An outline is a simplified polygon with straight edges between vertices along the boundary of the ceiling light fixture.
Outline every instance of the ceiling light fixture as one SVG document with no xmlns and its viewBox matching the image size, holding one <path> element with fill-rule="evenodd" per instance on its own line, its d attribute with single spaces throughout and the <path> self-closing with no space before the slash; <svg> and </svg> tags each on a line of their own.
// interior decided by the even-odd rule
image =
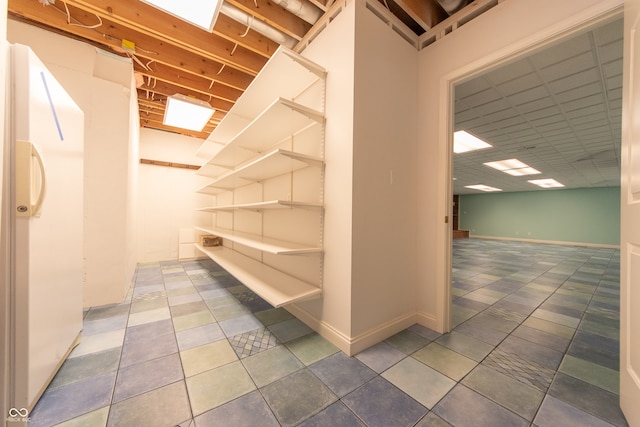
<svg viewBox="0 0 640 427">
<path fill-rule="evenodd" d="M 192 130 L 200 132 L 208 122 L 215 110 L 206 102 L 193 98 L 178 94 L 172 96 L 168 96 L 164 114 L 163 124 L 170 126 Z"/>
<path fill-rule="evenodd" d="M 528 182 L 539 186 L 543 188 L 558 188 L 563 187 L 565 186 L 554 179 L 547 179 L 529 180 Z"/>
<path fill-rule="evenodd" d="M 485 165 L 513 176 L 520 176 L 536 174 L 540 174 L 541 172 L 520 161 L 516 159 L 509 159 L 505 160 L 485 163 L 483 164 Z"/>
<path fill-rule="evenodd" d="M 141 0 L 141 1 L 209 32 L 212 32 L 216 20 L 223 0 L 182 0 L 178 1 L 174 0 Z"/>
<path fill-rule="evenodd" d="M 478 185 L 469 185 L 464 187 L 466 188 L 473 189 L 488 192 L 498 192 L 503 190 L 501 189 L 481 184 L 476 184 Z"/>
<path fill-rule="evenodd" d="M 493 146 L 471 134 L 465 131 L 458 131 L 454 133 L 454 153 L 461 153 L 483 149 L 492 147 Z"/>
</svg>

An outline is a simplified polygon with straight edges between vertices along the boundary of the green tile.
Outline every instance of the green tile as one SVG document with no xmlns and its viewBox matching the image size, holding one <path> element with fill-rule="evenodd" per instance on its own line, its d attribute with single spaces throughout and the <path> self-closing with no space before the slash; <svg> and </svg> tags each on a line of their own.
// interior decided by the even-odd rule
<svg viewBox="0 0 640 427">
<path fill-rule="evenodd" d="M 173 322 L 175 331 L 180 331 L 200 326 L 211 323 L 215 321 L 212 314 L 208 311 L 201 311 L 194 313 L 190 314 L 173 318 Z"/>
<path fill-rule="evenodd" d="M 619 340 L 620 334 L 619 328 L 609 326 L 601 324 L 601 323 L 583 319 L 579 326 L 579 330 L 588 332 L 604 337 Z"/>
<path fill-rule="evenodd" d="M 588 361 L 583 360 L 566 354 L 560 366 L 559 371 L 616 394 L 619 394 L 619 372 Z"/>
<path fill-rule="evenodd" d="M 109 414 L 109 407 L 103 407 L 103 408 L 96 410 L 62 423 L 56 425 L 56 427 L 84 427 L 88 426 L 95 427 L 105 427 L 107 423 L 107 419 Z"/>
<path fill-rule="evenodd" d="M 238 360 L 237 356 L 233 349 L 227 340 L 221 340 L 212 343 L 196 347 L 180 352 L 184 372 L 186 377 L 190 377 L 203 372 Z"/>
<path fill-rule="evenodd" d="M 456 382 L 411 357 L 404 359 L 381 374 L 381 376 L 393 384 L 401 390 L 426 407 L 431 409 L 455 386 Z"/>
<path fill-rule="evenodd" d="M 312 333 L 293 340 L 286 343 L 286 347 L 304 364 L 308 366 L 322 359 L 338 352 L 340 350 L 317 333 Z"/>
<path fill-rule="evenodd" d="M 120 359 L 121 347 L 111 349 L 78 357 L 70 358 L 66 360 L 51 382 L 49 388 L 51 389 L 66 385 L 73 382 L 100 375 L 117 370 Z"/>
<path fill-rule="evenodd" d="M 251 313 L 249 309 L 236 301 L 234 304 L 230 304 L 211 308 L 213 314 L 218 322 L 246 315 Z"/>
<path fill-rule="evenodd" d="M 479 363 L 437 343 L 432 343 L 413 354 L 412 357 L 436 370 L 454 380 L 458 381 L 468 373 Z"/>
<path fill-rule="evenodd" d="M 533 420 L 545 394 L 537 389 L 483 365 L 478 365 L 461 383 L 497 403 L 518 414 L 529 421 Z"/>
<path fill-rule="evenodd" d="M 162 307 L 156 309 L 139 312 L 130 314 L 127 327 L 131 327 L 154 322 L 172 318 L 168 307 Z"/>
<path fill-rule="evenodd" d="M 159 297 L 154 299 L 146 300 L 136 301 L 131 304 L 131 314 L 157 309 L 165 307 L 168 307 L 168 301 L 166 297 Z"/>
<path fill-rule="evenodd" d="M 303 363 L 298 360 L 285 346 L 277 346 L 246 358 L 242 362 L 250 375 L 259 388 L 278 380 L 304 367 Z"/>
<path fill-rule="evenodd" d="M 436 340 L 438 343 L 452 350 L 479 362 L 488 354 L 493 350 L 494 346 L 483 342 L 467 335 L 455 332 L 451 332 L 442 336 Z"/>
<path fill-rule="evenodd" d="M 535 317 L 528 317 L 523 323 L 523 325 L 546 332 L 568 339 L 572 338 L 575 332 L 575 328 L 573 328 L 562 325 Z"/>
<path fill-rule="evenodd" d="M 270 309 L 254 313 L 254 314 L 265 326 L 269 326 L 273 324 L 288 320 L 294 317 L 291 313 L 282 308 L 274 308 Z"/>
<path fill-rule="evenodd" d="M 186 382 L 192 409 L 194 417 L 199 415 L 256 389 L 256 387 L 251 378 L 243 366 L 241 362 L 237 361 L 202 373 L 186 379 Z"/>
</svg>

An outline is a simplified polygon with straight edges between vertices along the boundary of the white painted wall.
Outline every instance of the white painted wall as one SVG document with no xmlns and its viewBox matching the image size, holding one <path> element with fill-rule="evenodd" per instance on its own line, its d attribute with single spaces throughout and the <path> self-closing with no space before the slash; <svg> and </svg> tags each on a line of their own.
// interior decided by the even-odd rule
<svg viewBox="0 0 640 427">
<path fill-rule="evenodd" d="M 28 45 L 32 48 L 85 113 L 85 168 L 84 205 L 85 209 L 84 240 L 85 268 L 84 305 L 88 307 L 121 302 L 129 289 L 135 269 L 135 239 L 133 224 L 137 161 L 132 158 L 136 154 L 137 134 L 139 126 L 136 103 L 131 61 L 111 54 L 86 44 L 21 23 L 10 20 L 8 24 L 8 38 L 10 42 Z"/>
<path fill-rule="evenodd" d="M 324 279 L 322 299 L 299 304 L 288 308 L 346 352 L 353 354 L 415 323 L 415 272 L 416 180 L 415 144 L 417 140 L 417 51 L 370 12 L 362 1 L 356 0 L 346 5 L 344 9 L 302 54 L 327 69 L 325 175 Z"/>
<path fill-rule="evenodd" d="M 211 214 L 196 212 L 197 208 L 212 205 L 212 197 L 194 192 L 208 182 L 206 178 L 196 175 L 194 170 L 167 167 L 144 164 L 139 164 L 137 228 L 139 243 L 137 257 L 138 262 L 148 262 L 178 259 L 179 233 L 181 228 L 190 229 L 197 225 L 211 225 Z M 200 165 L 204 159 L 194 156 L 203 141 L 199 139 L 157 130 L 142 128 L 140 132 L 140 158 L 145 159 L 196 165 Z"/>
<path fill-rule="evenodd" d="M 418 52 L 370 11 L 362 2 L 356 2 L 355 95 L 353 149 L 354 166 L 353 185 L 352 339 L 358 342 L 356 349 L 375 343 L 415 323 L 416 246 L 417 242 L 415 230 L 417 223 L 416 193 L 417 171 L 416 153 L 418 115 L 417 74 Z"/>
<path fill-rule="evenodd" d="M 452 107 L 449 102 L 454 82 L 496 65 L 516 55 L 577 30 L 596 17 L 614 12 L 623 4 L 620 0 L 512 0 L 503 2 L 420 52 L 419 59 L 419 149 L 418 153 L 420 164 L 418 182 L 419 241 L 418 254 L 420 260 L 419 303 L 420 322 L 440 332 L 448 328 L 449 287 L 450 281 L 449 261 L 450 255 L 449 224 L 445 224 L 444 217 L 451 214 L 450 172 L 451 152 Z"/>
</svg>

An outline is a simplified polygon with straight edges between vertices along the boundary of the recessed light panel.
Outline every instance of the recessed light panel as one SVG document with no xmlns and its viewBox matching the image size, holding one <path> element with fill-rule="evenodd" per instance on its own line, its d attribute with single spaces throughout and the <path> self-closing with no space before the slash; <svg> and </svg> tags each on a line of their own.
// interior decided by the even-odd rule
<svg viewBox="0 0 640 427">
<path fill-rule="evenodd" d="M 454 133 L 454 153 L 461 153 L 483 149 L 492 147 L 491 145 L 480 139 L 470 134 L 465 131 L 458 131 Z"/>
<path fill-rule="evenodd" d="M 464 187 L 466 188 L 473 189 L 488 192 L 498 192 L 503 190 L 501 189 L 481 184 L 476 184 L 478 185 L 469 185 Z"/>
<path fill-rule="evenodd" d="M 214 113 L 214 109 L 206 102 L 182 95 L 177 94 L 172 96 L 167 97 L 167 101 L 163 123 L 168 126 L 177 127 L 197 131 L 201 131 Z"/>
<path fill-rule="evenodd" d="M 513 176 L 520 176 L 536 174 L 540 174 L 541 172 L 520 161 L 517 159 L 509 159 L 500 161 L 484 163 L 485 165 Z"/>
<path fill-rule="evenodd" d="M 539 186 L 543 188 L 558 188 L 563 187 L 565 186 L 554 179 L 539 179 L 537 180 L 529 180 L 528 182 Z"/>
<path fill-rule="evenodd" d="M 218 14 L 222 0 L 141 0 L 141 1 L 183 20 L 203 29 L 211 33 Z"/>
</svg>

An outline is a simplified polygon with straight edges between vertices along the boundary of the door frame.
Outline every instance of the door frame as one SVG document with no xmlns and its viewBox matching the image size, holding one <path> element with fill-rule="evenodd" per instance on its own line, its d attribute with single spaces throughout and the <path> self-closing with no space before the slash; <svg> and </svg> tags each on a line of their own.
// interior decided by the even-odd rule
<svg viewBox="0 0 640 427">
<path fill-rule="evenodd" d="M 582 11 L 571 19 L 561 22 L 556 26 L 533 35 L 525 40 L 513 44 L 450 72 L 443 76 L 439 84 L 439 97 L 441 106 L 438 121 L 440 147 L 444 147 L 440 160 L 446 167 L 440 169 L 442 184 L 439 202 L 440 210 L 448 218 L 452 218 L 453 178 L 453 137 L 455 104 L 454 93 L 456 85 L 507 63 L 515 60 L 567 38 L 613 19 L 617 19 L 623 16 L 623 0 L 616 6 L 604 5 L 600 8 L 596 7 Z M 444 257 L 439 264 L 445 269 L 438 274 L 442 280 L 435 294 L 438 301 L 437 316 L 443 333 L 451 332 L 452 276 L 452 225 L 445 220 L 444 227 L 440 228 L 439 252 Z"/>
</svg>

